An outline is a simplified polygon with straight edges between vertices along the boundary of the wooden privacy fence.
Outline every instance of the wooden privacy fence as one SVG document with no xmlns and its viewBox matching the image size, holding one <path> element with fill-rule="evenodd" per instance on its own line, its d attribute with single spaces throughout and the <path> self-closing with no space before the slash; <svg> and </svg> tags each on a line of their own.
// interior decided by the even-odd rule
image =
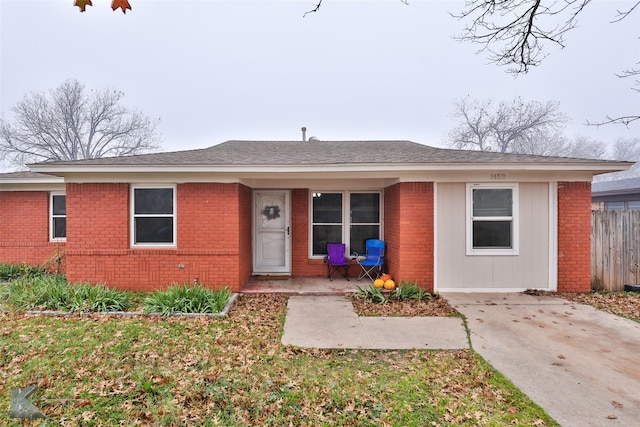
<svg viewBox="0 0 640 427">
<path fill-rule="evenodd" d="M 593 290 L 623 290 L 626 284 L 640 284 L 640 211 L 592 211 L 591 266 L 592 275 L 591 286 Z"/>
</svg>

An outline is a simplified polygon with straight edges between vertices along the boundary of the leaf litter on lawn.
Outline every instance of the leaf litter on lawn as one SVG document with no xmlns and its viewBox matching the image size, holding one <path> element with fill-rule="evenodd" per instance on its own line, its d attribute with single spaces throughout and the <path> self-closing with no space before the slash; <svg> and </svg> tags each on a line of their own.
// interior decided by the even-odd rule
<svg viewBox="0 0 640 427">
<path fill-rule="evenodd" d="M 533 290 L 529 290 L 524 293 L 531 295 L 545 295 L 559 297 L 573 302 L 590 305 L 598 309 L 614 314 L 626 317 L 640 322 L 640 293 L 616 291 L 599 291 L 583 293 L 551 292 Z"/>
<path fill-rule="evenodd" d="M 325 425 L 358 426 L 445 425 L 453 423 L 461 425 L 556 425 L 548 416 L 480 358 L 469 351 L 417 351 L 323 350 L 282 346 L 280 341 L 286 310 L 286 296 L 240 296 L 227 318 L 173 318 L 93 316 L 33 317 L 15 313 L 0 313 L 0 391 L 0 406 L 9 407 L 10 389 L 37 383 L 39 390 L 31 399 L 49 418 L 45 421 L 26 421 L 24 425 L 143 425 L 277 426 L 286 425 L 306 426 Z M 10 419 L 7 412 L 0 412 L 0 424 L 18 426 L 24 423 Z"/>
<path fill-rule="evenodd" d="M 390 300 L 384 304 L 377 303 L 361 298 L 350 298 L 355 311 L 359 316 L 394 316 L 405 317 L 428 316 L 454 316 L 459 313 L 443 298 L 436 294 L 432 299 L 416 300 Z"/>
<path fill-rule="evenodd" d="M 640 321 L 640 294 L 629 292 L 593 292 L 589 293 L 559 293 L 558 296 L 572 301 L 591 305 L 599 309 L 609 312 L 613 314 L 620 315 Z"/>
</svg>

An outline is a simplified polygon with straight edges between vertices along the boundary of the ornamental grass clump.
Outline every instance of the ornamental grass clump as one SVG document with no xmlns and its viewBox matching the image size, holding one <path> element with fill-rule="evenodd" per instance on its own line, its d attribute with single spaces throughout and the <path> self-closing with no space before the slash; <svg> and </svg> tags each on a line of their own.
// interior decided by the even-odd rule
<svg viewBox="0 0 640 427">
<path fill-rule="evenodd" d="M 131 306 L 130 293 L 109 288 L 103 285 L 81 284 L 68 284 L 64 276 L 58 275 L 44 275 L 36 278 L 26 278 L 15 280 L 9 283 L 3 291 L 3 298 L 9 306 L 17 310 L 27 309 L 50 310 L 57 310 L 69 312 L 102 312 L 125 311 Z"/>
<path fill-rule="evenodd" d="M 170 286 L 166 291 L 157 291 L 148 296 L 143 303 L 145 313 L 159 313 L 165 316 L 176 314 L 186 314 L 190 313 L 211 314 L 220 313 L 224 308 L 229 300 L 231 293 L 230 289 L 225 288 L 215 291 L 201 286 L 179 285 Z"/>
<path fill-rule="evenodd" d="M 420 301 L 425 300 L 429 300 L 433 299 L 433 295 L 422 288 L 411 282 L 401 281 L 397 288 L 392 292 L 390 294 L 390 298 L 397 300 L 416 300 Z"/>
<path fill-rule="evenodd" d="M 3 295 L 3 299 L 8 306 L 17 310 L 32 309 L 53 310 L 68 306 L 69 300 L 69 293 L 66 288 L 68 287 L 64 276 L 42 276 L 35 278 L 23 278 L 14 280 L 9 283 L 4 290 Z"/>
<path fill-rule="evenodd" d="M 388 302 L 387 296 L 383 293 L 381 289 L 377 287 L 372 284 L 367 288 L 362 288 L 359 286 L 357 286 L 357 290 L 352 297 L 362 299 L 369 301 L 379 304 L 384 304 Z"/>
<path fill-rule="evenodd" d="M 131 306 L 131 293 L 109 288 L 103 285 L 79 284 L 69 286 L 71 295 L 70 297 L 71 303 L 68 311 L 75 312 L 104 312 L 127 311 Z"/>
<path fill-rule="evenodd" d="M 7 282 L 21 278 L 32 278 L 41 276 L 47 273 L 43 267 L 30 266 L 25 264 L 0 264 L 0 282 Z"/>
<path fill-rule="evenodd" d="M 374 285 L 366 288 L 357 287 L 357 290 L 354 294 L 354 298 L 363 299 L 378 304 L 386 304 L 393 301 L 416 300 L 416 301 L 431 300 L 433 299 L 433 295 L 417 285 L 411 282 L 401 281 L 397 287 L 390 291 L 386 292 Z"/>
</svg>

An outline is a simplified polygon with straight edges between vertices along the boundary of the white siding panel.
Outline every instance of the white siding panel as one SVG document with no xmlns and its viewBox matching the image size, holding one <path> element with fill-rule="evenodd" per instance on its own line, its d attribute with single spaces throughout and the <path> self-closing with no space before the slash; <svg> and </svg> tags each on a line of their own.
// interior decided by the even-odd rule
<svg viewBox="0 0 640 427">
<path fill-rule="evenodd" d="M 466 183 L 437 183 L 437 239 L 436 243 L 437 259 L 437 278 L 436 289 L 447 289 L 472 290 L 545 289 L 549 287 L 549 187 L 548 183 L 519 183 L 520 239 L 520 253 L 516 256 L 493 255 L 489 256 L 465 255 L 466 231 Z"/>
</svg>

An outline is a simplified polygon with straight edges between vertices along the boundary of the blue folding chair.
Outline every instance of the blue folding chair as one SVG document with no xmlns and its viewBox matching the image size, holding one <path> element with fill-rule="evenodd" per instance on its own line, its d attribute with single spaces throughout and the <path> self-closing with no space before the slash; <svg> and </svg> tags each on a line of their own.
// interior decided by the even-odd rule
<svg viewBox="0 0 640 427">
<path fill-rule="evenodd" d="M 370 239 L 365 242 L 366 254 L 360 254 L 356 252 L 352 253 L 355 255 L 357 264 L 361 267 L 361 271 L 358 277 L 358 281 L 367 276 L 372 282 L 381 275 L 382 267 L 384 264 L 384 256 L 385 244 L 382 240 L 374 239 Z"/>
</svg>

